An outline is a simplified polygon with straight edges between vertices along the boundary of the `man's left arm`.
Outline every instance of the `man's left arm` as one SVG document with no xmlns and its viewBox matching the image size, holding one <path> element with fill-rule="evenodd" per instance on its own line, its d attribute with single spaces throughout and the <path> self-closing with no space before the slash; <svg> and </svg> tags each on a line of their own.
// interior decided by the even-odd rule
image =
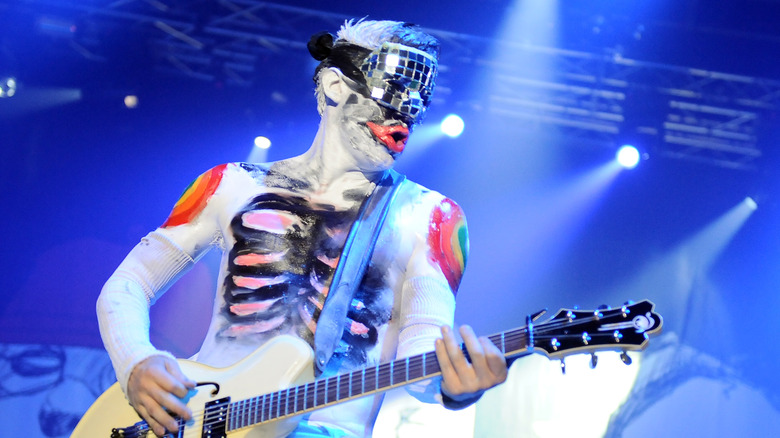
<svg viewBox="0 0 780 438">
<path fill-rule="evenodd" d="M 451 409 L 461 409 L 477 401 L 484 391 L 505 381 L 507 374 L 506 360 L 496 346 L 486 338 L 478 338 L 470 327 L 462 326 L 460 331 L 470 359 L 464 355 L 451 327 L 454 317 L 455 297 L 468 257 L 469 246 L 467 224 L 462 210 L 452 199 L 440 198 L 430 211 L 427 230 L 419 235 L 418 244 L 407 267 L 408 276 L 404 286 L 404 294 L 402 306 L 403 319 L 401 329 L 399 354 L 404 355 L 422 350 L 427 351 L 424 345 L 435 340 L 435 349 L 442 373 L 440 399 L 444 406 Z"/>
</svg>

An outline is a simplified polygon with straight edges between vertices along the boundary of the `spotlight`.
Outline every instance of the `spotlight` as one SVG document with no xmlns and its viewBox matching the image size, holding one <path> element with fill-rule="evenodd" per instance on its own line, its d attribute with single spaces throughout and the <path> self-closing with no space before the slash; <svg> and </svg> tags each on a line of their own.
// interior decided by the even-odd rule
<svg viewBox="0 0 780 438">
<path fill-rule="evenodd" d="M 249 155 L 246 161 L 252 163 L 262 163 L 267 161 L 268 152 L 271 146 L 271 142 L 270 139 L 264 136 L 257 136 L 254 140 L 253 144 L 254 144 L 249 153 Z"/>
<path fill-rule="evenodd" d="M 628 145 L 624 145 L 617 151 L 616 158 L 619 164 L 625 168 L 630 169 L 636 167 L 640 159 L 640 155 L 638 150 L 634 146 Z"/>
<path fill-rule="evenodd" d="M 744 200 L 745 205 L 751 210 L 753 211 L 757 210 L 758 206 L 757 202 L 752 197 L 748 196 Z"/>
<path fill-rule="evenodd" d="M 5 77 L 0 79 L 0 98 L 12 97 L 16 94 L 17 86 L 17 80 L 13 77 Z"/>
<path fill-rule="evenodd" d="M 259 136 L 255 138 L 254 143 L 255 147 L 256 147 L 260 149 L 269 149 L 271 145 L 271 140 L 266 137 L 263 136 Z"/>
<path fill-rule="evenodd" d="M 126 95 L 124 99 L 124 103 L 127 109 L 135 109 L 138 105 L 138 97 L 134 95 Z"/>
<path fill-rule="evenodd" d="M 440 126 L 442 132 L 446 135 L 452 138 L 458 137 L 462 133 L 464 129 L 465 124 L 461 117 L 454 114 L 450 114 L 443 119 Z"/>
</svg>

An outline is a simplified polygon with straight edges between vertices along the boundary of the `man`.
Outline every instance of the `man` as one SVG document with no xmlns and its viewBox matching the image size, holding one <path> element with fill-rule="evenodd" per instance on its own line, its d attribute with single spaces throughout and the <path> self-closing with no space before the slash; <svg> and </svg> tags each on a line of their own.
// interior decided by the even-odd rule
<svg viewBox="0 0 780 438">
<path fill-rule="evenodd" d="M 158 436 L 177 429 L 173 414 L 189 420 L 192 414 L 181 400 L 196 383 L 184 376 L 171 354 L 153 348 L 148 337 L 148 308 L 164 290 L 214 245 L 224 251 L 212 321 L 196 360 L 215 367 L 229 366 L 280 334 L 294 335 L 315 346 L 315 335 L 332 281 L 349 232 L 365 201 L 387 178 L 396 158 L 403 152 L 410 131 L 422 118 L 430 102 L 436 71 L 438 41 L 409 24 L 385 21 L 346 22 L 335 40 L 328 34 L 314 35 L 308 49 L 321 62 L 314 76 L 321 123 L 312 145 L 304 155 L 269 164 L 234 163 L 217 166 L 201 175 L 184 193 L 165 223 L 136 246 L 105 285 L 97 303 L 101 332 L 125 395 Z M 472 404 L 485 390 L 506 380 L 506 360 L 487 338 L 477 338 L 468 326 L 460 329 L 471 359 L 466 360 L 450 328 L 454 314 L 454 299 L 468 255 L 468 237 L 463 213 L 457 203 L 407 180 L 399 185 L 365 272 L 346 309 L 331 357 L 323 363 L 324 377 L 435 349 L 443 377 L 409 390 L 418 398 L 456 409 Z M 290 436 L 370 436 L 382 398 L 377 394 L 308 413 Z"/>
</svg>

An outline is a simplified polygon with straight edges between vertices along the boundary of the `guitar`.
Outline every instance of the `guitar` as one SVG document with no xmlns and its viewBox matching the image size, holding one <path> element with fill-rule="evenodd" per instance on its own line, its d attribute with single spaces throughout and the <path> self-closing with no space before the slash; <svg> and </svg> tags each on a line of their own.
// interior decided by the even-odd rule
<svg viewBox="0 0 780 438">
<path fill-rule="evenodd" d="M 439 375 L 441 371 L 433 351 L 319 380 L 313 378 L 313 352 L 306 342 L 291 336 L 279 336 L 266 343 L 248 357 L 230 367 L 217 369 L 187 360 L 179 360 L 183 372 L 198 383 L 185 400 L 193 412 L 193 420 L 186 423 L 180 419 L 178 437 L 197 438 L 214 437 L 247 438 L 284 437 L 296 427 L 298 415 L 360 397 L 380 392 Z M 488 337 L 510 361 L 532 353 L 541 353 L 552 359 L 560 359 L 564 373 L 563 358 L 572 354 L 611 350 L 621 351 L 621 358 L 627 365 L 632 361 L 625 351 L 645 349 L 650 336 L 661 331 L 662 318 L 653 311 L 654 305 L 647 300 L 613 309 L 608 308 L 591 311 L 563 309 L 545 322 L 535 323 L 544 311 L 527 318 L 526 326 L 497 334 Z M 102 394 L 84 415 L 72 434 L 72 438 L 113 437 L 136 438 L 154 435 L 127 402 L 118 384 L 114 384 Z M 595 366 L 595 354 L 590 365 Z"/>
</svg>

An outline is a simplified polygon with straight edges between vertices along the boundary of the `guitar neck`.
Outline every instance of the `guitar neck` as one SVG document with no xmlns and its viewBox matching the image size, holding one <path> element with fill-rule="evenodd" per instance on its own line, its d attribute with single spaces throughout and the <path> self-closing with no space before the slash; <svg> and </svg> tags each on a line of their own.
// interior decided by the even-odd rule
<svg viewBox="0 0 780 438">
<path fill-rule="evenodd" d="M 289 417 L 330 405 L 340 403 L 366 395 L 385 391 L 439 375 L 441 370 L 434 351 L 417 355 L 327 378 L 275 392 L 210 408 L 212 412 L 206 412 L 206 417 L 228 417 L 227 431 L 231 431 L 285 417 Z M 527 328 L 521 328 L 493 335 L 488 337 L 505 356 L 510 357 L 527 350 Z M 466 347 L 461 346 L 464 352 Z"/>
</svg>

